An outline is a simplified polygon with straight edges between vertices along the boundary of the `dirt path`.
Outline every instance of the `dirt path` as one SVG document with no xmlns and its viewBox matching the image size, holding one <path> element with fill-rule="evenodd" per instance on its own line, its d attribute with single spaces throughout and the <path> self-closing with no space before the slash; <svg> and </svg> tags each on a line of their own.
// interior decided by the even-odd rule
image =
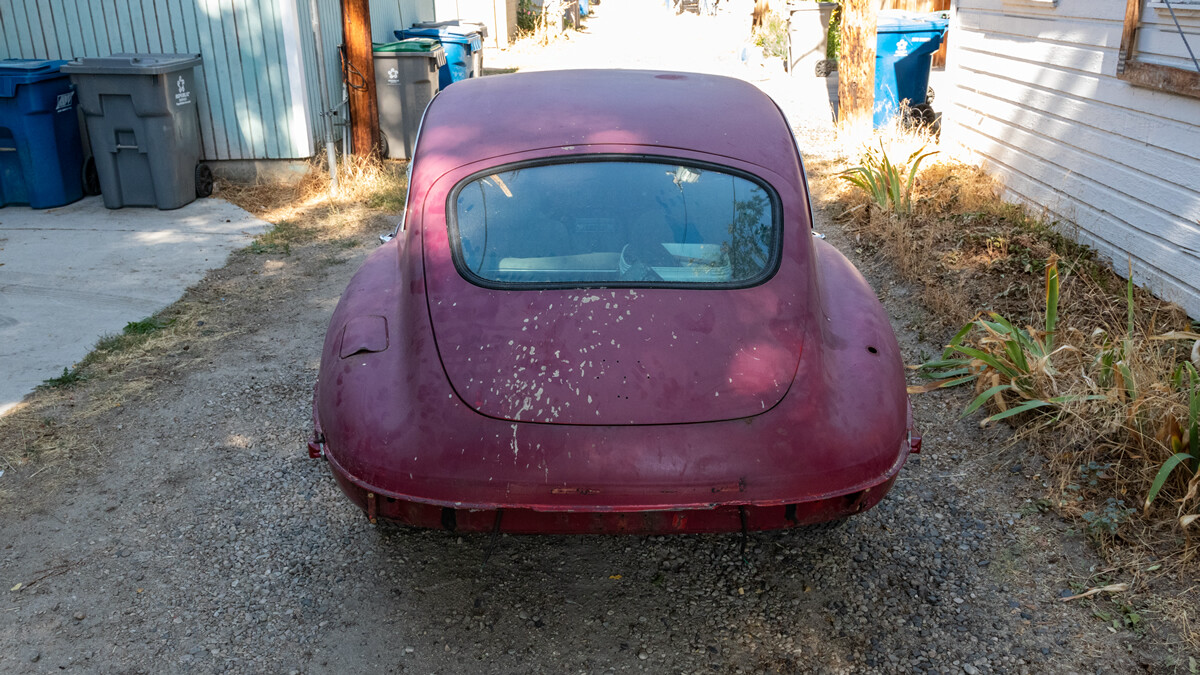
<svg viewBox="0 0 1200 675">
<path fill-rule="evenodd" d="M 92 405 L 118 382 L 125 393 L 86 429 L 72 465 L 37 474 L 35 465 L 5 474 L 0 537 L 0 578 L 7 593 L 0 605 L 0 672 L 238 672 L 369 673 L 754 672 L 1125 673 L 1165 669 L 1166 651 L 1146 655 L 1155 628 L 1112 632 L 1092 615 L 1090 602 L 1061 603 L 1063 591 L 1097 580 L 1102 567 L 1080 535 L 1021 496 L 1033 490 L 1037 465 L 969 422 L 955 422 L 962 401 L 922 398 L 915 405 L 927 450 L 911 462 L 884 504 L 831 533 L 782 532 L 753 535 L 742 558 L 738 536 L 634 537 L 502 537 L 487 560 L 490 538 L 372 527 L 340 494 L 324 465 L 305 456 L 310 400 L 324 327 L 339 294 L 388 219 L 358 227 L 353 238 L 294 246 L 290 252 L 240 253 L 182 299 L 180 340 L 78 391 L 78 406 Z M 818 210 L 818 228 L 854 259 L 884 299 L 910 362 L 936 349 L 940 336 L 912 299 L 916 294 Z M 820 155 L 820 109 L 799 129 L 805 152 Z M 605 14 L 637 16 L 617 0 L 604 0 L 590 29 L 598 42 Z M 698 25 L 699 17 L 661 18 L 668 26 Z M 564 63 L 562 52 L 551 51 L 543 63 Z"/>
</svg>

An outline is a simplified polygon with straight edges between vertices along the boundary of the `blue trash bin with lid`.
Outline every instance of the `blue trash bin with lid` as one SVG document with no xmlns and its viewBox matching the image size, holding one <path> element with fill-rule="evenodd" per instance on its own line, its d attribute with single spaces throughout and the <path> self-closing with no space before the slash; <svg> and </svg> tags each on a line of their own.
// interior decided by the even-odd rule
<svg viewBox="0 0 1200 675">
<path fill-rule="evenodd" d="M 444 89 L 454 82 L 482 75 L 482 34 L 474 24 L 459 25 L 443 22 L 447 25 L 412 28 L 394 31 L 395 36 L 400 40 L 412 38 L 433 38 L 440 42 L 445 53 L 446 63 L 439 72 L 439 88 Z"/>
<path fill-rule="evenodd" d="M 27 204 L 34 208 L 50 208 L 74 202 L 83 196 L 83 151 L 74 90 L 68 75 L 59 70 L 66 61 L 6 59 L 0 61 L 0 206 L 11 204 Z"/>
<path fill-rule="evenodd" d="M 948 20 L 936 14 L 910 14 L 884 11 L 879 14 L 877 29 L 877 47 L 873 121 L 875 129 L 887 125 L 899 111 L 901 102 L 905 100 L 910 108 L 926 104 L 932 56 L 940 46 L 948 25 Z"/>
</svg>

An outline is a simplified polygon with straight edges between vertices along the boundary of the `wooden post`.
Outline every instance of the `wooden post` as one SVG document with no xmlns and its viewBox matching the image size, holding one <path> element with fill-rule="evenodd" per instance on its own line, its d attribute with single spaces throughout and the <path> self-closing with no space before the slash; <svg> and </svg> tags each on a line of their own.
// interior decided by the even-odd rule
<svg viewBox="0 0 1200 675">
<path fill-rule="evenodd" d="M 842 9 L 840 57 L 838 63 L 839 88 L 838 109 L 839 122 L 846 131 L 866 135 L 872 128 L 874 96 L 877 14 L 878 0 L 844 0 Z"/>
<path fill-rule="evenodd" d="M 351 135 L 354 155 L 362 157 L 374 155 L 378 150 L 380 136 L 372 48 L 371 30 L 368 0 L 341 0 L 346 64 L 351 85 L 359 86 L 348 86 Z"/>
</svg>

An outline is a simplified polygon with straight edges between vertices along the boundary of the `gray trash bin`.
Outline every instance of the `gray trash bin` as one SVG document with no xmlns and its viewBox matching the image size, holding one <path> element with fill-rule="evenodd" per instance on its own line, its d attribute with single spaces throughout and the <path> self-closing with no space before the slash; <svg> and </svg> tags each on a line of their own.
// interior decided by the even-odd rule
<svg viewBox="0 0 1200 675">
<path fill-rule="evenodd" d="M 425 38 L 411 38 L 394 42 L 373 44 L 373 53 L 380 128 L 387 142 L 387 157 L 393 159 L 409 159 L 412 155 L 420 123 L 426 107 L 439 90 L 439 70 L 446 65 L 445 53 L 437 40 Z"/>
<path fill-rule="evenodd" d="M 197 91 L 194 68 L 202 62 L 199 54 L 117 54 L 107 57 L 87 57 L 74 60 L 62 67 L 76 85 L 95 161 L 104 205 L 111 209 L 127 206 L 155 206 L 160 209 L 175 209 L 192 202 L 196 197 L 211 194 L 213 177 L 208 167 L 200 163 L 200 139 L 196 97 Z"/>
<path fill-rule="evenodd" d="M 788 3 L 789 14 L 788 29 L 788 72 L 794 76 L 798 73 L 804 76 L 814 75 L 824 77 L 832 72 L 830 65 L 826 58 L 828 30 L 833 10 L 837 4 L 833 2 Z"/>
</svg>

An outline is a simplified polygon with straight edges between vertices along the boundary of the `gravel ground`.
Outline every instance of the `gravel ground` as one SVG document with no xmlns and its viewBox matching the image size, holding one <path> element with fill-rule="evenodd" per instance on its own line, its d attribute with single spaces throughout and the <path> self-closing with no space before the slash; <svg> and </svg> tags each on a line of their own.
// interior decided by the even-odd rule
<svg viewBox="0 0 1200 675">
<path fill-rule="evenodd" d="M 339 492 L 323 463 L 306 457 L 311 391 L 326 322 L 340 291 L 371 246 L 372 229 L 355 250 L 320 243 L 296 248 L 290 256 L 239 254 L 182 300 L 208 317 L 194 342 L 130 370 L 141 391 L 85 433 L 94 452 L 75 459 L 77 469 L 46 489 L 33 468 L 8 473 L 0 532 L 0 581 L 12 588 L 0 604 L 0 672 L 469 673 L 651 672 L 982 673 L 1124 673 L 1163 669 L 1164 653 L 1148 653 L 1152 635 L 1107 629 L 1086 603 L 1060 601 L 1072 583 L 1085 583 L 1103 568 L 1081 535 L 1022 496 L 1041 493 L 1037 461 L 1003 445 L 1003 433 L 956 420 L 961 399 L 921 397 L 915 403 L 926 451 L 912 459 L 886 501 L 837 530 L 753 534 L 741 552 L 741 536 L 571 537 L 464 536 L 371 525 Z M 889 269 L 818 211 L 817 226 L 858 264 L 886 303 L 909 362 L 936 351 L 942 336 Z M 819 107 L 791 112 L 806 152 L 817 156 L 829 132 Z M 576 46 L 595 50 L 605 31 L 620 28 L 622 0 L 606 0 Z M 700 18 L 655 16 L 656 21 L 702 28 Z M 719 68 L 734 67 L 728 51 L 719 51 Z M 561 63 L 568 46 L 557 45 L 550 63 Z M 681 27 L 678 40 L 697 39 Z"/>
</svg>

